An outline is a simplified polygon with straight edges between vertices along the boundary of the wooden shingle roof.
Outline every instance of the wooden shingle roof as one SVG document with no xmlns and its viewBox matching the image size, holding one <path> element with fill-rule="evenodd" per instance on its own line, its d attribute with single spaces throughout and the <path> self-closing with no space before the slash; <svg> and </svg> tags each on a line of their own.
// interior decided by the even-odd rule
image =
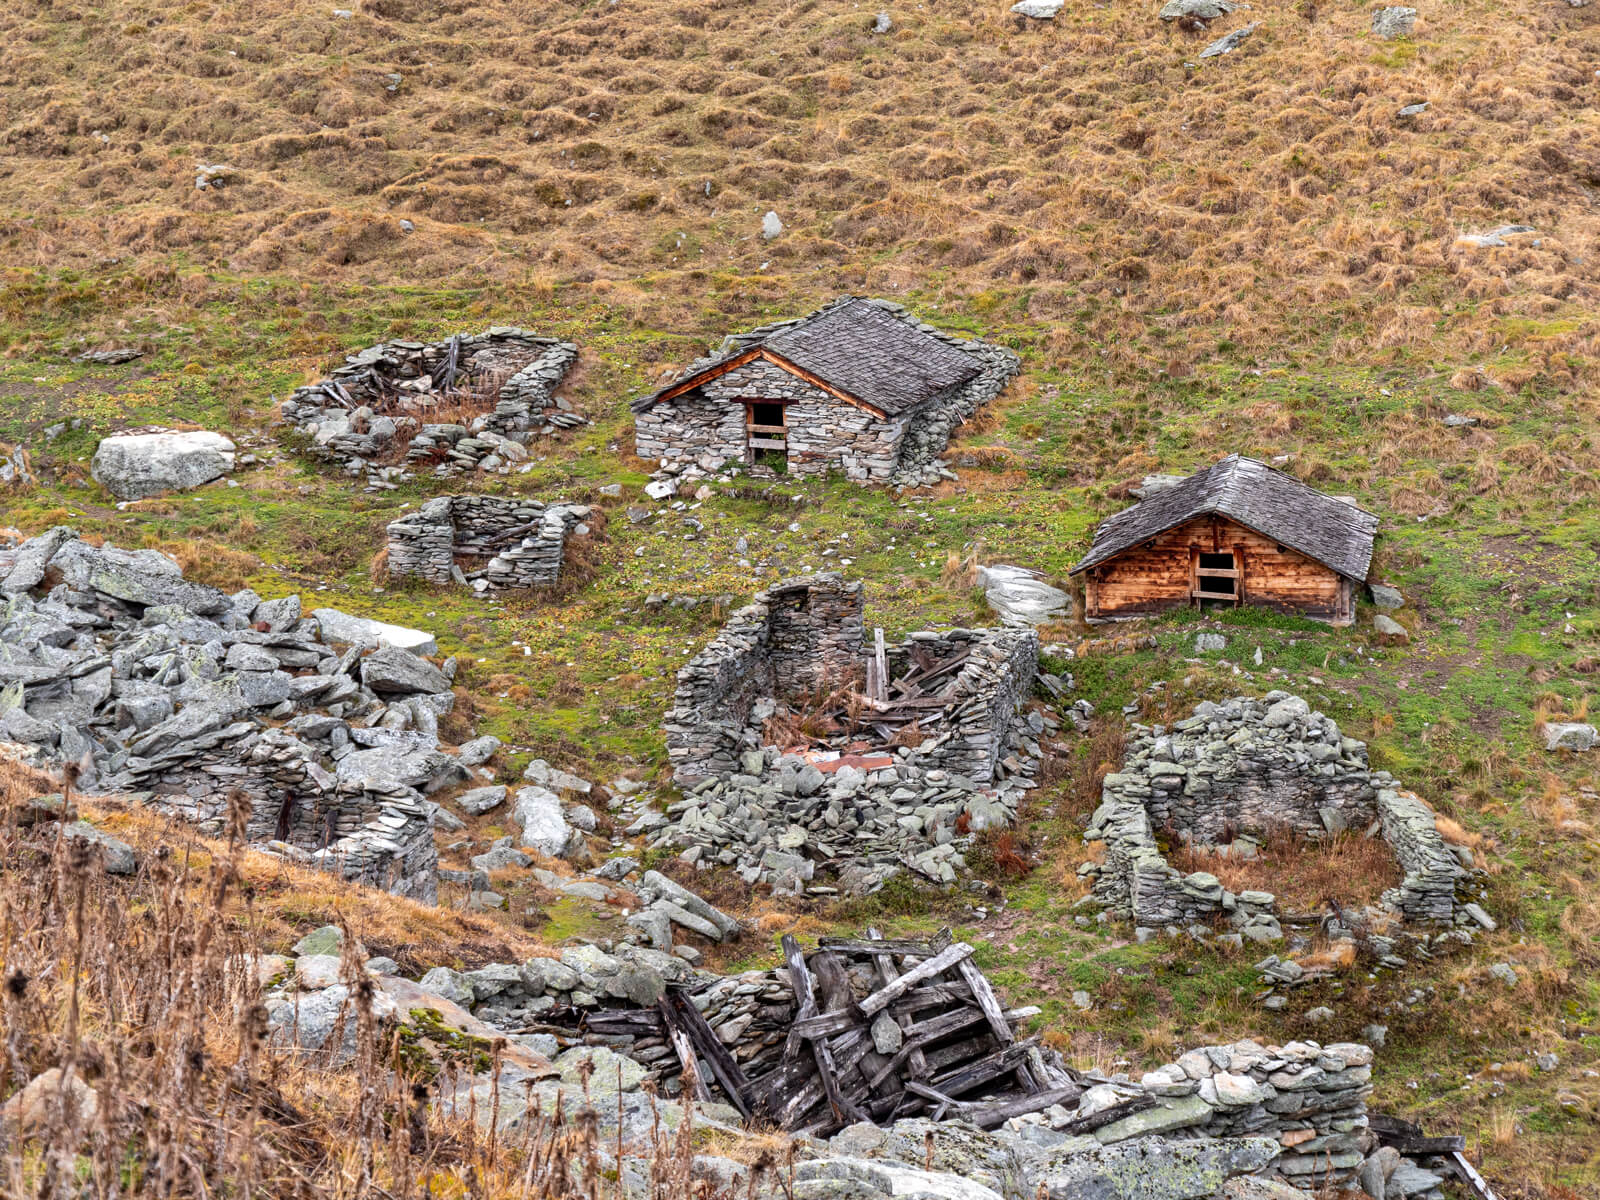
<svg viewBox="0 0 1600 1200">
<path fill-rule="evenodd" d="M 962 341 L 933 329 L 890 303 L 846 296 L 802 318 L 728 338 L 718 356 L 697 362 L 675 382 L 631 404 L 634 411 L 643 411 L 662 399 L 680 394 L 755 355 L 816 378 L 833 391 L 888 416 L 902 414 L 983 372 L 984 360 L 960 346 Z"/>
<path fill-rule="evenodd" d="M 1322 494 L 1302 482 L 1259 461 L 1235 454 L 1107 519 L 1098 526 L 1090 552 L 1071 572 L 1076 575 L 1191 519 L 1213 514 L 1228 518 L 1301 553 L 1358 583 L 1366 580 L 1379 521 L 1378 517 L 1345 501 Z"/>
</svg>

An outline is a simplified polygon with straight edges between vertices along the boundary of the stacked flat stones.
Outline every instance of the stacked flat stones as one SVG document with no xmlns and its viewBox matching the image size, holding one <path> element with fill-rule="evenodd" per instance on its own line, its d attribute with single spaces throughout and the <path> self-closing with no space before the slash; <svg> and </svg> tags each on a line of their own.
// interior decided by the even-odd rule
<svg viewBox="0 0 1600 1200">
<path fill-rule="evenodd" d="M 1335 723 L 1299 698 L 1277 690 L 1260 701 L 1241 697 L 1218 704 L 1203 701 L 1189 718 L 1167 727 L 1134 725 L 1121 771 L 1105 777 L 1100 805 L 1083 836 L 1106 844 L 1105 861 L 1082 865 L 1079 874 L 1093 879 L 1092 899 L 1113 915 L 1145 927 L 1180 926 L 1206 921 L 1220 911 L 1246 936 L 1262 942 L 1280 937 L 1270 892 L 1230 893 L 1207 871 L 1182 876 L 1167 863 L 1156 838 L 1158 829 L 1222 853 L 1249 854 L 1255 842 L 1280 825 L 1312 840 L 1360 828 L 1388 841 L 1406 875 L 1400 887 L 1384 893 L 1384 906 L 1410 919 L 1467 925 L 1475 922 L 1456 902 L 1467 869 L 1438 833 L 1432 810 L 1383 772 L 1370 772 L 1365 744 L 1342 735 Z"/>
<path fill-rule="evenodd" d="M 527 444 L 537 435 L 585 423 L 555 391 L 579 355 L 578 346 L 513 327 L 495 326 L 482 333 L 432 343 L 397 341 L 375 345 L 352 355 L 324 381 L 298 388 L 282 406 L 284 420 L 312 438 L 315 451 L 355 474 L 367 473 L 374 485 L 391 486 L 415 471 L 430 470 L 439 478 L 475 471 L 507 473 L 528 457 Z M 452 389 L 468 388 L 495 403 L 466 424 L 426 421 L 430 409 L 446 401 L 445 381 L 452 352 L 458 365 Z M 396 441 L 408 445 L 403 467 L 377 465 Z"/>
<path fill-rule="evenodd" d="M 1210 1046 L 1188 1051 L 1175 1063 L 1143 1075 L 1140 1084 L 1160 1106 L 1124 1120 L 1125 1134 L 1158 1128 L 1174 1137 L 1199 1136 L 1212 1138 L 1270 1136 L 1284 1148 L 1268 1170 L 1292 1184 L 1308 1188 L 1352 1183 L 1368 1148 L 1366 1100 L 1371 1091 L 1372 1048 L 1354 1043 L 1291 1042 L 1283 1046 L 1264 1046 L 1248 1040 L 1225 1046 Z"/>
<path fill-rule="evenodd" d="M 588 506 L 470 495 L 431 498 L 415 511 L 387 525 L 388 573 L 391 579 L 418 578 L 434 584 L 460 583 L 481 592 L 554 586 L 559 580 L 567 538 L 588 531 L 584 523 L 593 512 Z M 454 563 L 457 556 L 473 556 L 489 559 L 480 570 L 468 572 Z M 535 527 L 509 543 L 500 541 L 503 534 L 530 526 Z"/>
<path fill-rule="evenodd" d="M 426 791 L 467 779 L 467 763 L 439 748 L 437 725 L 453 707 L 453 661 L 438 668 L 410 651 L 345 632 L 366 625 L 330 609 L 303 616 L 298 596 L 265 602 L 249 589 L 230 595 L 185 579 L 177 563 L 155 552 L 91 546 L 64 526 L 0 552 L 0 737 L 28 745 L 41 765 L 84 764 L 77 784 L 85 790 L 134 794 L 217 833 L 227 827 L 234 792 L 250 803 L 246 837 L 281 852 L 402 893 L 431 900 L 437 893 L 436 861 Z M 342 649 L 327 643 L 325 625 L 358 642 Z"/>
<path fill-rule="evenodd" d="M 653 1007 L 671 985 L 681 988 L 749 1076 L 764 1073 L 778 1057 L 796 1009 L 792 988 L 782 971 L 754 971 L 727 977 L 694 970 L 684 959 L 647 947 L 619 943 L 608 950 L 588 944 L 565 948 L 559 957 L 535 957 L 522 964 L 491 964 L 468 973 L 437 967 L 420 977 L 420 986 L 456 1002 L 486 1023 L 513 1036 L 527 1037 L 530 1028 L 563 1044 L 604 1046 L 642 1065 L 668 1095 L 678 1093 L 680 1064 L 672 1045 L 659 1036 L 584 1032 L 583 1014 L 600 1008 Z"/>
<path fill-rule="evenodd" d="M 705 780 L 666 810 L 671 823 L 650 841 L 651 848 L 684 847 L 681 856 L 699 868 L 734 867 L 746 882 L 767 884 L 779 892 L 871 894 L 904 868 L 938 884 L 950 884 L 967 864 L 963 853 L 979 830 L 1011 824 L 1037 769 L 1036 742 L 1015 730 L 1009 735 L 1007 759 L 1017 764 L 1018 773 L 982 787 L 971 778 L 937 768 L 923 769 L 912 750 L 898 749 L 890 766 L 867 769 L 847 765 L 825 775 L 816 765 L 771 747 L 744 752 L 741 770 L 724 780 Z M 819 868 L 836 876 L 837 887 L 812 884 Z"/>
</svg>

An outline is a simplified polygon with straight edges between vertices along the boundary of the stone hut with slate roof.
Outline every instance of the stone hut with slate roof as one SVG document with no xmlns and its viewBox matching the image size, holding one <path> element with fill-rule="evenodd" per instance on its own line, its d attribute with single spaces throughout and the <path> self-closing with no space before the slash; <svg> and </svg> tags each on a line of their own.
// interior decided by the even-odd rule
<svg viewBox="0 0 1600 1200">
<path fill-rule="evenodd" d="M 1256 460 L 1234 454 L 1112 516 L 1098 527 L 1090 553 L 1071 571 L 1085 579 L 1085 618 L 1092 622 L 1142 616 L 1185 605 L 1260 605 L 1340 625 L 1353 622 L 1357 592 L 1365 585 L 1379 519 L 1347 499 L 1328 496 Z"/>
<path fill-rule="evenodd" d="M 795 474 L 839 473 L 857 481 L 914 486 L 941 478 L 940 456 L 953 430 L 995 397 L 1019 370 L 1018 356 L 1007 348 L 945 334 L 891 301 L 845 296 L 804 317 L 727 337 L 715 355 L 695 362 L 679 379 L 634 403 L 637 455 L 665 464 L 697 463 L 707 470 L 734 463 L 755 471 Z"/>
</svg>

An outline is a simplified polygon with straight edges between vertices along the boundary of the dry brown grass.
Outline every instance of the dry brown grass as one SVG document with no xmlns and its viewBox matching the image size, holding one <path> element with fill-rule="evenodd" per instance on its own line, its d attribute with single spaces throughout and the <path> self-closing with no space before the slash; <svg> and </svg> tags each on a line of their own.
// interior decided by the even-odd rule
<svg viewBox="0 0 1600 1200">
<path fill-rule="evenodd" d="M 341 21 L 308 0 L 207 5 L 175 0 L 113 0 L 87 7 L 15 5 L 0 17 L 8 52 L 0 73 L 9 216 L 0 223 L 11 267 L 90 267 L 112 256 L 163 288 L 170 260 L 363 285 L 373 281 L 585 283 L 630 321 L 667 328 L 702 310 L 697 271 L 727 271 L 741 281 L 717 306 L 744 313 L 789 291 L 885 290 L 945 272 L 978 317 L 994 309 L 996 292 L 1024 293 L 1029 317 L 1064 323 L 1047 342 L 1053 365 L 1103 348 L 1108 369 L 1186 372 L 1210 352 L 1195 331 L 1215 328 L 1248 352 L 1335 338 L 1334 356 L 1401 356 L 1425 342 L 1437 361 L 1465 363 L 1510 342 L 1522 353 L 1492 377 L 1509 388 L 1533 378 L 1564 388 L 1596 378 L 1599 284 L 1579 258 L 1600 229 L 1591 203 L 1598 138 L 1582 101 L 1597 34 L 1585 11 L 1531 0 L 1434 10 L 1403 47 L 1373 42 L 1354 8 L 1309 19 L 1298 4 L 1272 0 L 1226 22 L 1266 21 L 1238 52 L 1192 70 L 1193 37 L 1136 6 L 1067 8 L 1052 23 L 1021 23 L 998 9 L 934 5 L 897 15 L 894 33 L 875 38 L 855 11 L 806 5 L 642 2 L 620 23 L 574 0 L 529 7 L 500 0 L 430 10 L 412 0 L 372 0 Z M 1539 228 L 1503 248 L 1468 249 L 1456 237 L 1514 220 Z M 194 162 L 229 163 L 238 173 L 218 189 L 194 189 Z M 771 244 L 752 236 L 763 209 L 776 206 L 790 230 Z M 1397 123 L 1395 109 L 1420 97 L 1434 102 L 1422 117 Z M 644 268 L 680 284 L 643 289 L 629 282 Z M 1467 364 L 1463 386 L 1489 382 Z"/>
<path fill-rule="evenodd" d="M 25 801 L 55 783 L 12 762 L 0 762 L 0 1045 L 0 1096 L 10 1096 L 34 1079 L 39 1096 L 6 1131 L 9 1152 L 0 1157 L 0 1194 L 49 1200 L 234 1195 L 284 1199 L 403 1200 L 425 1196 L 621 1200 L 623 1188 L 602 1178 L 600 1141 L 586 1083 L 570 1105 L 537 1112 L 517 1132 L 497 1134 L 477 1125 L 470 1110 L 431 1103 L 467 1058 L 457 1043 L 421 1032 L 405 1040 L 377 1011 L 375 990 L 360 963 L 378 942 L 370 930 L 427 936 L 443 922 L 470 936 L 475 921 L 291 870 L 298 896 L 338 893 L 345 935 L 343 968 L 353 1001 L 330 1037 L 336 1047 L 349 1032 L 350 1057 L 337 1062 L 281 1046 L 271 1036 L 250 960 L 273 947 L 269 869 L 237 842 L 193 839 L 185 827 L 163 836 L 150 821 L 94 809 L 93 817 L 137 842 L 142 864 L 131 878 L 106 876 L 95 851 L 58 835 L 59 824 L 21 821 Z M 692 1124 L 685 1113 L 676 1135 L 658 1131 L 633 1151 L 644 1161 L 652 1200 L 732 1200 L 693 1178 Z M 793 1158 L 768 1141 L 752 1164 L 770 1172 Z M 471 1068 L 499 1074 L 505 1043 L 497 1039 Z M 388 924 L 364 905 L 400 911 Z M 523 953 L 500 936 L 497 952 Z"/>
<path fill-rule="evenodd" d="M 1236 859 L 1202 851 L 1188 845 L 1173 845 L 1167 860 L 1181 872 L 1205 871 L 1215 875 L 1230 891 L 1261 890 L 1276 894 L 1279 904 L 1293 910 L 1313 911 L 1324 908 L 1330 899 L 1341 905 L 1375 904 L 1385 889 L 1399 885 L 1403 874 L 1388 845 L 1380 839 L 1349 833 L 1319 841 L 1307 841 L 1280 827 L 1265 838 L 1255 859 Z"/>
<path fill-rule="evenodd" d="M 94 823 L 149 856 L 180 851 L 196 880 L 190 899 L 197 903 L 204 897 L 203 876 L 217 863 L 228 860 L 239 884 L 219 910 L 228 923 L 251 930 L 258 944 L 267 952 L 283 952 L 308 931 L 328 923 L 345 923 L 373 954 L 387 954 L 409 968 L 453 963 L 474 966 L 494 961 L 523 961 L 542 946 L 538 940 L 486 916 L 429 905 L 370 889 L 248 849 L 229 850 L 225 843 L 199 836 L 191 827 L 170 821 L 154 811 L 106 799 L 84 799 L 79 807 Z M 60 785 L 36 782 L 33 788 L 49 790 Z"/>
</svg>

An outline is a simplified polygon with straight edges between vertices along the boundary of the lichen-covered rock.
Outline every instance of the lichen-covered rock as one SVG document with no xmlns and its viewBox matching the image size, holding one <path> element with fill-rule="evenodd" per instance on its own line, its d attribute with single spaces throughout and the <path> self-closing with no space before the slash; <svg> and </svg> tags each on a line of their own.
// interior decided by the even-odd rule
<svg viewBox="0 0 1600 1200">
<path fill-rule="evenodd" d="M 101 440 L 91 463 L 91 476 L 120 500 L 135 500 L 171 491 L 186 490 L 220 478 L 233 468 L 236 446 L 228 437 L 212 432 L 168 432 L 116 435 Z"/>
</svg>

